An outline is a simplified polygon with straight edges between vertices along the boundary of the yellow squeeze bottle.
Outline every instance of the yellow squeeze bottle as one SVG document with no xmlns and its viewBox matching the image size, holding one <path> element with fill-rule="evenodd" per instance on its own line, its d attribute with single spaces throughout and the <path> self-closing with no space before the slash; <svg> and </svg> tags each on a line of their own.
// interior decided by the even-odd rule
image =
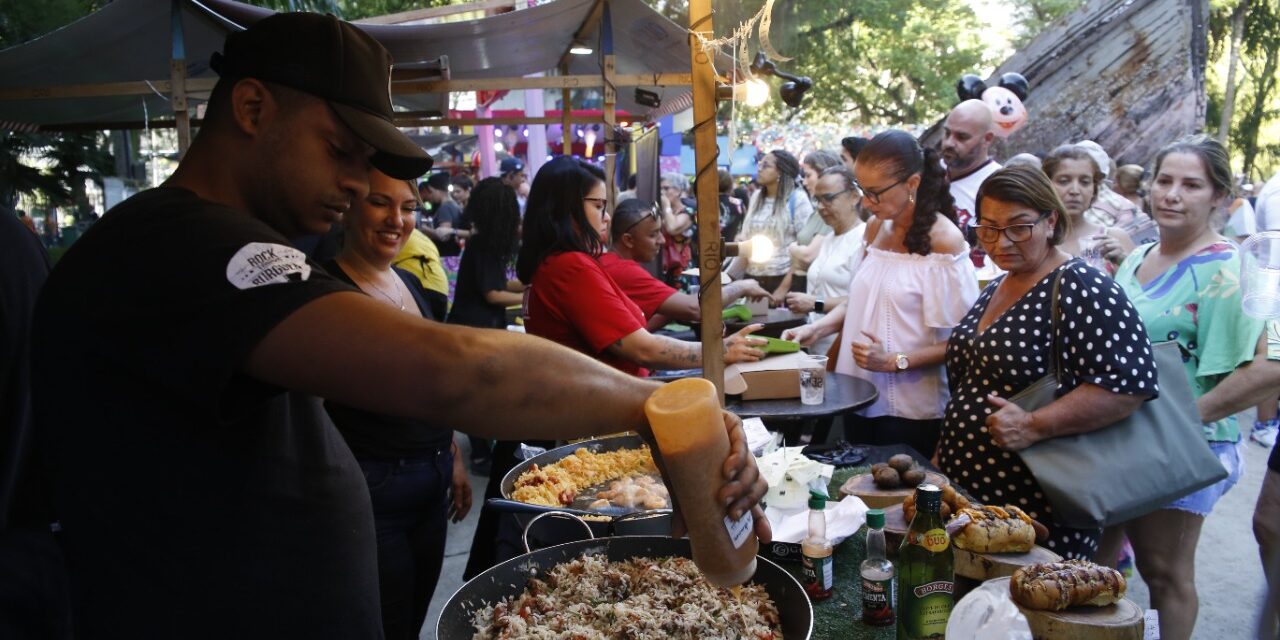
<svg viewBox="0 0 1280 640">
<path fill-rule="evenodd" d="M 717 494 L 725 482 L 722 472 L 723 461 L 728 457 L 730 446 L 715 386 L 709 381 L 699 378 L 687 378 L 672 382 L 655 391 L 646 402 L 645 410 L 688 530 L 694 562 L 712 585 L 727 587 L 741 584 L 755 575 L 758 541 L 754 533 L 754 519 L 749 511 L 735 522 L 727 514 L 727 507 L 718 501 Z"/>
</svg>

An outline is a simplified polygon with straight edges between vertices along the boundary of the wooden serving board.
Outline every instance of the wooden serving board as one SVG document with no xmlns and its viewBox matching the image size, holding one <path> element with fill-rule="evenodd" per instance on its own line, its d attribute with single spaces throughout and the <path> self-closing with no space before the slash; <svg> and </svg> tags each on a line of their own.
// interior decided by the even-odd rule
<svg viewBox="0 0 1280 640">
<path fill-rule="evenodd" d="M 1017 605 L 1019 610 L 1027 620 L 1035 640 L 1142 640 L 1144 636 L 1144 625 L 1143 610 L 1127 597 L 1115 604 L 1102 607 L 1083 606 L 1055 612 L 1034 610 Z M 1010 577 L 1001 577 L 990 581 L 999 584 L 1007 594 Z"/>
<path fill-rule="evenodd" d="M 1057 562 L 1062 560 L 1061 556 L 1036 544 L 1030 551 L 1023 553 L 977 553 L 954 546 L 954 569 L 956 574 L 979 581 L 983 581 L 993 578 L 1012 576 L 1018 568 L 1031 564 Z"/>
<path fill-rule="evenodd" d="M 916 487 L 904 487 L 893 489 L 883 489 L 876 487 L 871 473 L 864 473 L 852 477 L 843 484 L 840 489 L 840 494 L 856 496 L 871 508 L 880 508 L 885 509 L 894 505 L 899 505 L 914 491 Z M 940 487 L 949 485 L 949 480 L 941 474 L 927 470 L 925 481 Z"/>
</svg>

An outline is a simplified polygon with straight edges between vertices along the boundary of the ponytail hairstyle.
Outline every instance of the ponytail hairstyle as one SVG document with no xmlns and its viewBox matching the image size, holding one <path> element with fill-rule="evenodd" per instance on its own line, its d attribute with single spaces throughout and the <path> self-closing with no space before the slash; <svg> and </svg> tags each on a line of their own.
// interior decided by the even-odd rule
<svg viewBox="0 0 1280 640">
<path fill-rule="evenodd" d="M 908 251 L 913 254 L 928 255 L 932 252 L 930 232 L 939 215 L 957 224 L 954 201 L 940 153 L 932 148 L 923 149 L 915 137 L 903 130 L 888 130 L 877 135 L 865 146 L 856 158 L 858 164 L 881 166 L 896 179 L 903 179 L 918 173 L 921 177 L 915 198 L 912 222 L 904 239 Z"/>
</svg>

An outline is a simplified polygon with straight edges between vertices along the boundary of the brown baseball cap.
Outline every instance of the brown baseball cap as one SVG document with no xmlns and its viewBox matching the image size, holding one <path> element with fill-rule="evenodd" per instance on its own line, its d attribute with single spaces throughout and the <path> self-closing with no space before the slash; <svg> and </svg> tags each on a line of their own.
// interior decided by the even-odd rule
<svg viewBox="0 0 1280 640">
<path fill-rule="evenodd" d="M 245 30 L 227 35 L 223 52 L 211 55 L 210 66 L 223 78 L 253 78 L 278 84 L 324 99 L 338 116 L 357 136 L 376 150 L 371 160 L 374 167 L 394 178 L 411 180 L 427 172 L 433 164 L 430 156 L 394 125 L 390 91 L 390 73 L 392 61 L 389 53 L 379 42 L 362 30 L 333 16 L 313 13 L 278 13 L 258 21 Z"/>
</svg>

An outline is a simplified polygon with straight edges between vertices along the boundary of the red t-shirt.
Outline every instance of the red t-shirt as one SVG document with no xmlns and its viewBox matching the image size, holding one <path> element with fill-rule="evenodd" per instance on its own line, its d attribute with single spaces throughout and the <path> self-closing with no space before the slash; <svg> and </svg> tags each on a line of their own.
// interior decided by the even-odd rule
<svg viewBox="0 0 1280 640">
<path fill-rule="evenodd" d="M 525 298 L 525 325 L 528 333 L 548 339 L 586 354 L 625 372 L 641 377 L 648 376 L 648 371 L 634 362 L 614 356 L 605 351 L 607 346 L 636 331 L 646 327 L 644 315 L 638 307 L 609 276 L 595 259 L 583 252 L 563 252 L 546 258 L 536 272 Z"/>
<path fill-rule="evenodd" d="M 662 303 L 675 294 L 676 290 L 655 277 L 634 260 L 624 259 L 613 253 L 605 253 L 600 257 L 599 262 L 606 272 L 623 291 L 642 311 L 646 320 L 651 319 L 657 312 Z"/>
</svg>

